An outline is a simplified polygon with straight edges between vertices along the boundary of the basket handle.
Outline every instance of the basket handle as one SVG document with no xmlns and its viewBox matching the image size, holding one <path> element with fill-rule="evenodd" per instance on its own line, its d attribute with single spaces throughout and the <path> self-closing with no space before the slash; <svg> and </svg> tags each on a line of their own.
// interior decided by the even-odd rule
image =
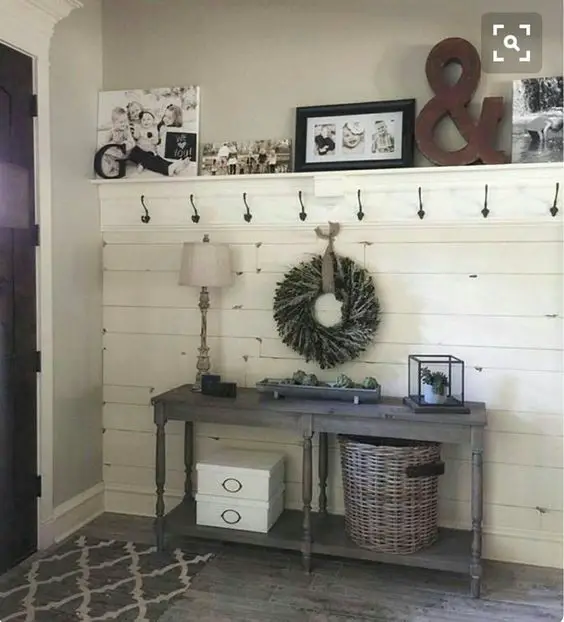
<svg viewBox="0 0 564 622">
<path fill-rule="evenodd" d="M 444 474 L 445 470 L 445 463 L 442 461 L 437 461 L 439 462 L 428 463 L 415 466 L 410 466 L 406 468 L 406 474 L 408 478 L 428 477 L 435 476 L 439 476 Z"/>
</svg>

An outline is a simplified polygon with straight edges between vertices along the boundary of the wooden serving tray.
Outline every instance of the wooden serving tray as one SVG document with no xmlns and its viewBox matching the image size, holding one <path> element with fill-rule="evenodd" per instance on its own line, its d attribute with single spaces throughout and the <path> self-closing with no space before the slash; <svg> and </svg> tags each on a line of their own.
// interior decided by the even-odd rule
<svg viewBox="0 0 564 622">
<path fill-rule="evenodd" d="M 261 381 L 256 384 L 257 391 L 263 393 L 271 393 L 275 399 L 284 398 L 342 401 L 356 403 L 379 403 L 381 400 L 381 388 L 380 384 L 376 389 L 365 389 L 361 387 L 345 388 L 332 386 L 332 384 L 328 383 L 318 386 L 297 385 L 283 382 L 278 379 L 270 379 L 268 378 Z"/>
</svg>

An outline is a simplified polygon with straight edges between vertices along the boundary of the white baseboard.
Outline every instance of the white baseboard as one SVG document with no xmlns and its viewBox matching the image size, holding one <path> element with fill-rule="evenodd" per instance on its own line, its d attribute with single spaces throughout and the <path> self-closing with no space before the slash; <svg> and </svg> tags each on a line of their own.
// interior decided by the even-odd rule
<svg viewBox="0 0 564 622">
<path fill-rule="evenodd" d="M 132 486 L 127 486 L 112 484 L 106 484 L 104 496 L 105 498 L 105 512 L 151 517 L 155 517 L 156 494 L 154 490 Z M 174 508 L 183 499 L 184 493 L 181 491 L 167 490 L 164 496 L 165 502 L 165 511 L 167 512 Z"/>
<path fill-rule="evenodd" d="M 544 567 L 563 568 L 563 548 L 562 537 L 558 534 L 552 534 L 530 530 L 509 529 L 505 530 L 484 528 L 484 555 L 485 559 Z M 104 496 L 105 496 L 105 511 L 132 515 L 154 517 L 156 494 L 154 490 L 140 487 L 106 484 Z M 172 510 L 183 498 L 183 490 L 168 490 L 165 494 L 166 511 Z M 456 524 L 444 524 L 441 526 L 456 529 L 469 529 L 468 525 Z M 343 514 L 343 507 L 329 507 L 330 513 Z M 302 509 L 290 502 L 287 509 Z M 312 509 L 316 511 L 315 500 Z"/>
<path fill-rule="evenodd" d="M 104 484 L 101 482 L 60 505 L 55 507 L 51 519 L 41 525 L 40 534 L 39 548 L 43 549 L 54 543 L 60 542 L 104 512 Z"/>
</svg>

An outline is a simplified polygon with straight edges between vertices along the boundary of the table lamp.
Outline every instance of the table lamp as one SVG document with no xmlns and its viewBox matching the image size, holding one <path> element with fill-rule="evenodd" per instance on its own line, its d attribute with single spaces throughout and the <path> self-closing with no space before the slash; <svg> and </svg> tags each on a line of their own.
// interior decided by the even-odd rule
<svg viewBox="0 0 564 622">
<path fill-rule="evenodd" d="M 201 382 L 202 374 L 209 373 L 210 367 L 209 348 L 207 344 L 207 312 L 210 306 L 209 288 L 220 288 L 230 285 L 233 280 L 230 251 L 230 246 L 210 243 L 209 235 L 205 235 L 201 243 L 183 243 L 179 280 L 179 284 L 185 286 L 200 287 L 199 304 L 201 315 L 201 324 L 199 354 L 197 361 L 197 373 L 193 387 L 193 391 L 201 391 Z"/>
</svg>

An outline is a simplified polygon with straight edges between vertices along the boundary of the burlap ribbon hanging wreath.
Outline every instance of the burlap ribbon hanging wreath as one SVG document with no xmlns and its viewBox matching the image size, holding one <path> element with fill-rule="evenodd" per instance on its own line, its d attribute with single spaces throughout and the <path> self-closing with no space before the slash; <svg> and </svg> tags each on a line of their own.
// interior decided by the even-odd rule
<svg viewBox="0 0 564 622">
<path fill-rule="evenodd" d="M 372 277 L 364 268 L 349 258 L 336 255 L 333 242 L 340 231 L 339 223 L 329 223 L 329 230 L 326 234 L 318 226 L 315 231 L 318 237 L 329 242 L 323 255 L 316 255 L 309 261 L 305 261 L 292 268 L 277 285 L 273 301 L 274 318 L 281 341 L 308 361 L 316 361 L 322 369 L 329 369 L 357 358 L 371 343 L 380 323 L 380 306 Z M 341 320 L 333 326 L 325 326 L 318 321 L 315 310 L 316 300 L 323 294 L 332 293 L 341 304 Z"/>
<path fill-rule="evenodd" d="M 322 293 L 326 294 L 330 293 L 335 294 L 335 284 L 334 261 L 335 257 L 334 248 L 334 241 L 340 230 L 340 224 L 329 222 L 329 231 L 326 235 L 321 229 L 321 227 L 316 227 L 315 232 L 318 238 L 328 240 L 328 244 L 324 253 L 322 256 Z"/>
</svg>

